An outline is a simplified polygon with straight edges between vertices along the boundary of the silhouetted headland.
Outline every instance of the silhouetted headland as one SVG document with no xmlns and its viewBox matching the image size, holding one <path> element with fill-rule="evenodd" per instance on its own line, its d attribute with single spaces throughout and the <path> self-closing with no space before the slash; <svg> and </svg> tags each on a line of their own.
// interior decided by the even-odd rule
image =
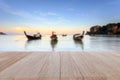
<svg viewBox="0 0 120 80">
<path fill-rule="evenodd" d="M 98 26 L 100 25 L 93 26 L 91 27 L 89 32 L 88 32 L 85 34 L 92 35 L 102 35 L 100 34 L 105 35 L 120 35 L 120 23 L 109 23 L 109 24 L 102 26 Z"/>
<path fill-rule="evenodd" d="M 6 33 L 0 32 L 0 35 L 6 35 Z"/>
</svg>

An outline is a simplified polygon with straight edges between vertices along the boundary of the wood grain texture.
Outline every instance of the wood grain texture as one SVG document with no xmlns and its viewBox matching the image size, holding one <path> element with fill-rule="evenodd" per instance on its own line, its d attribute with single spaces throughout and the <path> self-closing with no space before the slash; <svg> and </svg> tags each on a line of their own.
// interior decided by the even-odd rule
<svg viewBox="0 0 120 80">
<path fill-rule="evenodd" d="M 19 52 L 15 53 L 16 52 L 12 53 L 6 53 L 0 54 L 0 72 L 10 66 L 23 58 L 28 55 L 28 53 L 24 54 L 25 53 L 17 53 Z M 29 52 L 29 54 L 30 54 L 30 53 Z"/>
<path fill-rule="evenodd" d="M 0 53 L 0 80 L 120 80 L 120 53 L 116 51 L 112 52 L 14 52 Z"/>
</svg>

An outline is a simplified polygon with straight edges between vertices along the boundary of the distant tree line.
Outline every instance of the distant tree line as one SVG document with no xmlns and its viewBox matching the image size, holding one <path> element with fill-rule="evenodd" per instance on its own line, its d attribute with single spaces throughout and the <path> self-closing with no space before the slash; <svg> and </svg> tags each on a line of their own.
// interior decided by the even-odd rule
<svg viewBox="0 0 120 80">
<path fill-rule="evenodd" d="M 101 34 L 105 35 L 103 34 L 108 35 L 120 35 L 120 23 L 109 23 L 109 24 L 102 26 L 98 26 L 100 25 L 93 26 L 91 27 L 89 32 L 88 32 L 85 34 L 92 35 L 97 34 Z"/>
</svg>

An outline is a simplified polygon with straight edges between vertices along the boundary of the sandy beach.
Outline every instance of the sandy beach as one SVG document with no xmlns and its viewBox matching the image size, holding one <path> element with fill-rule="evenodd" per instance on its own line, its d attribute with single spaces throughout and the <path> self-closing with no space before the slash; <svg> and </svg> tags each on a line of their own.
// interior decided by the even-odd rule
<svg viewBox="0 0 120 80">
<path fill-rule="evenodd" d="M 86 52 L 0 52 L 0 80 L 120 80 L 120 56 L 119 52 L 115 51 L 109 52 L 111 51 L 93 52 L 88 52 L 84 51 Z"/>
</svg>

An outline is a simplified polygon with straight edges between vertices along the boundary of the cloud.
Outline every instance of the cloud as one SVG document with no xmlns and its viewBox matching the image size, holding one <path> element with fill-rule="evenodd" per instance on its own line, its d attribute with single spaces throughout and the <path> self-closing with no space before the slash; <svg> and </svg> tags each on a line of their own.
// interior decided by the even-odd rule
<svg viewBox="0 0 120 80">
<path fill-rule="evenodd" d="M 57 13 L 52 12 L 42 13 L 40 11 L 40 16 L 45 16 L 43 17 L 52 16 L 58 16 Z"/>
<path fill-rule="evenodd" d="M 35 16 L 30 13 L 25 11 L 21 11 L 13 8 L 7 4 L 3 2 L 0 1 L 0 9 L 1 9 L 6 12 L 13 15 L 19 16 L 25 18 L 29 18 L 39 20 L 43 20 L 45 19 L 37 16 Z"/>
<path fill-rule="evenodd" d="M 53 26 L 57 25 L 61 23 L 66 23 L 70 21 L 64 18 L 60 15 L 58 15 L 58 14 L 54 12 L 49 12 L 51 11 L 47 12 L 40 12 L 36 11 L 32 13 L 25 11 L 16 9 L 2 1 L 0 1 L 0 9 L 7 13 L 17 16 L 24 18 L 27 20 L 33 20 L 37 22 L 39 21 L 40 22 L 47 25 L 52 25 Z M 53 18 L 48 16 L 53 16 L 54 17 L 54 21 L 52 20 Z"/>
</svg>

